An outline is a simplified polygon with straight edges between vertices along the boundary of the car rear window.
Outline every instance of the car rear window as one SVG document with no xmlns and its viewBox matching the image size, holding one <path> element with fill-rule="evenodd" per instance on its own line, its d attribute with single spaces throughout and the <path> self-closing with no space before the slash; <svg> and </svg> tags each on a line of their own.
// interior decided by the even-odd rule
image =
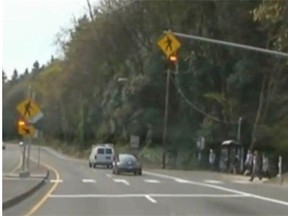
<svg viewBox="0 0 288 216">
<path fill-rule="evenodd" d="M 119 155 L 119 161 L 124 162 L 126 162 L 131 161 L 136 162 L 137 160 L 134 156 L 130 155 Z"/>
<path fill-rule="evenodd" d="M 112 149 L 108 148 L 106 148 L 106 154 L 112 154 Z"/>
<path fill-rule="evenodd" d="M 104 154 L 104 149 L 103 148 L 99 148 L 97 151 L 98 154 Z"/>
</svg>

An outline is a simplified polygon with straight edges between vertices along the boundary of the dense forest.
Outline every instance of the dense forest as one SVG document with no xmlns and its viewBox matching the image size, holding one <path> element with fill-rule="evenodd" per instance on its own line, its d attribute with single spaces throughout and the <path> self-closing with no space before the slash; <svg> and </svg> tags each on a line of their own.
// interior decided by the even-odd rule
<svg viewBox="0 0 288 216">
<path fill-rule="evenodd" d="M 40 106 L 45 116 L 35 127 L 42 131 L 45 138 L 57 140 L 83 150 L 98 142 L 112 142 L 121 145 L 129 142 L 130 135 L 140 136 L 141 147 L 148 145 L 152 147 L 161 146 L 163 129 L 166 73 L 167 61 L 156 42 L 163 36 L 163 31 L 169 29 L 178 32 L 244 44 L 288 53 L 288 1 L 277 0 L 271 1 L 193 1 L 167 0 L 163 1 L 141 0 L 137 1 L 115 0 L 102 0 L 100 6 L 91 6 L 83 16 L 74 20 L 73 28 L 61 30 L 54 39 L 61 53 L 42 66 L 36 60 L 31 71 L 27 70 L 19 72 L 16 68 L 10 80 L 2 69 L 3 99 L 3 139 L 15 139 L 17 135 L 16 124 L 18 117 L 16 105 L 23 100 L 29 85 L 35 93 L 37 102 Z M 179 72 L 173 74 L 171 78 L 168 124 L 167 148 L 170 153 L 182 157 L 189 157 L 196 149 L 196 141 L 203 136 L 208 146 L 215 146 L 227 139 L 237 139 L 238 118 L 242 117 L 241 141 L 246 146 L 267 148 L 276 153 L 288 154 L 288 58 L 187 39 L 178 38 L 182 45 L 178 53 Z"/>
</svg>

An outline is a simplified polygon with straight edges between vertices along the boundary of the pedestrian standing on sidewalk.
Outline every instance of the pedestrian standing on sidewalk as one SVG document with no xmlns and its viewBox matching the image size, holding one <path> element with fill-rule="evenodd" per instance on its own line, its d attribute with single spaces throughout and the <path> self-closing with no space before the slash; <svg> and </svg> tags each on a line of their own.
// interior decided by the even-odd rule
<svg viewBox="0 0 288 216">
<path fill-rule="evenodd" d="M 253 166 L 250 180 L 251 182 L 253 181 L 255 176 L 257 175 L 260 181 L 261 179 L 262 181 L 262 174 L 261 176 L 262 169 L 261 165 L 262 163 L 262 159 L 260 154 L 257 150 L 254 152 L 253 159 L 253 164 L 252 164 Z"/>
<path fill-rule="evenodd" d="M 214 149 L 210 149 L 209 158 L 210 169 L 213 170 L 214 170 L 214 168 L 216 156 L 213 150 Z"/>
<path fill-rule="evenodd" d="M 270 179 L 271 178 L 269 170 L 269 160 L 266 154 L 263 154 L 262 160 L 263 160 L 262 164 L 263 162 L 263 172 L 264 176 L 265 176 Z"/>
<path fill-rule="evenodd" d="M 253 161 L 253 155 L 251 150 L 249 149 L 246 156 L 245 165 L 245 169 L 244 176 L 248 175 L 249 174 L 251 175 L 252 174 L 252 170 L 253 166 L 252 167 Z"/>
</svg>

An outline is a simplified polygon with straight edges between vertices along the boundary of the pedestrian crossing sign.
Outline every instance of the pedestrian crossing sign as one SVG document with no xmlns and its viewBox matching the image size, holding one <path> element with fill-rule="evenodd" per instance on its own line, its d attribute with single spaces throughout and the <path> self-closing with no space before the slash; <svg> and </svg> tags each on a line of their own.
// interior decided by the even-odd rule
<svg viewBox="0 0 288 216">
<path fill-rule="evenodd" d="M 172 32 L 167 32 L 169 33 L 166 33 L 164 37 L 163 37 L 158 41 L 158 45 L 167 57 L 168 59 L 169 57 L 169 56 L 177 51 L 181 46 L 181 44 L 178 39 L 174 36 Z"/>
<path fill-rule="evenodd" d="M 37 104 L 30 98 L 26 99 L 17 105 L 17 110 L 25 120 L 30 122 L 33 123 L 37 122 L 39 119 L 43 117 L 43 114 Z"/>
</svg>

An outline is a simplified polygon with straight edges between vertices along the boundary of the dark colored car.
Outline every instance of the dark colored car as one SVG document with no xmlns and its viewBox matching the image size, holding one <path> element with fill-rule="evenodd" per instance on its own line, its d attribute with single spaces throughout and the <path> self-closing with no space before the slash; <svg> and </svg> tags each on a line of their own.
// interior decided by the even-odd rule
<svg viewBox="0 0 288 216">
<path fill-rule="evenodd" d="M 113 174 L 119 174 L 122 172 L 131 172 L 135 174 L 133 175 L 142 175 L 142 166 L 138 159 L 133 155 L 129 154 L 118 154 L 115 158 L 113 164 Z"/>
</svg>

